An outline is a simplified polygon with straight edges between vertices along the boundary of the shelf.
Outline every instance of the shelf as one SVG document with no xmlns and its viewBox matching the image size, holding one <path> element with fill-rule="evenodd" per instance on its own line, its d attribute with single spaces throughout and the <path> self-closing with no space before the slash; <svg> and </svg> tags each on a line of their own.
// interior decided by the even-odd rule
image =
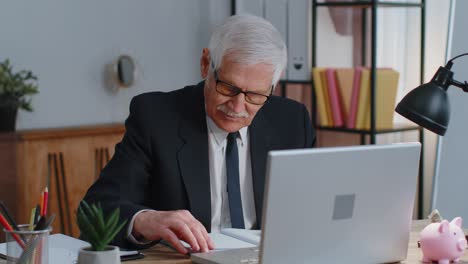
<svg viewBox="0 0 468 264">
<path fill-rule="evenodd" d="M 287 80 L 280 80 L 279 83 L 280 85 L 293 84 L 312 84 L 313 81 L 311 80 L 289 80 L 285 79 Z"/>
<path fill-rule="evenodd" d="M 331 131 L 342 132 L 360 134 L 364 135 L 381 134 L 399 132 L 418 130 L 421 128 L 419 126 L 411 125 L 406 125 L 404 126 L 400 126 L 390 129 L 379 129 L 375 131 L 372 131 L 367 129 L 363 130 L 359 129 L 351 129 L 343 127 L 338 127 L 318 126 L 315 128 L 318 130 L 322 130 Z"/>
<path fill-rule="evenodd" d="M 362 1 L 344 2 L 346 1 L 338 2 L 317 2 L 316 5 L 318 7 L 350 7 L 365 8 L 369 8 L 373 6 L 374 5 L 374 1 L 370 0 L 366 0 L 368 1 Z M 423 7 L 423 3 L 416 3 L 394 2 L 383 2 L 375 1 L 375 6 L 382 7 Z"/>
</svg>

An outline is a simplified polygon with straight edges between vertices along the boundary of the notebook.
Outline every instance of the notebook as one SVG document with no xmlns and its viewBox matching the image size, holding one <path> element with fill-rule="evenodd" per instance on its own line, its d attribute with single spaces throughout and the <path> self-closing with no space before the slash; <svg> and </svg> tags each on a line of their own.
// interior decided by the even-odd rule
<svg viewBox="0 0 468 264">
<path fill-rule="evenodd" d="M 88 247 L 91 245 L 89 243 L 72 237 L 61 234 L 54 234 L 49 236 L 49 264 L 72 264 L 77 262 L 78 254 L 79 250 L 84 247 Z M 120 254 L 122 260 L 123 260 L 132 256 L 138 256 L 141 254 L 137 251 L 122 251 L 121 249 Z M 0 243 L 0 258 L 6 259 L 6 243 Z"/>
<path fill-rule="evenodd" d="M 272 264 L 287 263 L 377 263 L 398 262 L 404 260 L 407 254 L 419 163 L 420 143 L 402 143 L 389 145 L 377 145 L 299 150 L 270 151 L 268 156 L 262 224 L 261 242 L 258 248 L 244 248 L 215 252 L 192 254 L 192 262 L 207 264 L 262 263 Z"/>
</svg>

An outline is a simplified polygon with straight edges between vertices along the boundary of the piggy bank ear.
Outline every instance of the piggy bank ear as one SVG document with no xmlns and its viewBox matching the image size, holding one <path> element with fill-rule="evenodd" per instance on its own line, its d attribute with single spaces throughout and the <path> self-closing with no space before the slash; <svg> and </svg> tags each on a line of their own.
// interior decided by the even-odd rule
<svg viewBox="0 0 468 264">
<path fill-rule="evenodd" d="M 462 226 L 462 219 L 461 217 L 458 217 L 454 218 L 451 222 L 451 223 L 456 225 L 461 228 Z"/>
<path fill-rule="evenodd" d="M 449 231 L 449 222 L 447 220 L 443 220 L 440 224 L 439 228 L 438 229 L 439 233 L 445 233 Z"/>
</svg>

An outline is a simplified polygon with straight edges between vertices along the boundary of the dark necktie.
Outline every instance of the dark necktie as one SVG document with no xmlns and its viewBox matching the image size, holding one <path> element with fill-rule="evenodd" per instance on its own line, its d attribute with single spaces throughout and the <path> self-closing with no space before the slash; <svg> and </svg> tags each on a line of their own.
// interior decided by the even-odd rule
<svg viewBox="0 0 468 264">
<path fill-rule="evenodd" d="M 237 144 L 236 140 L 238 132 L 233 133 L 229 133 L 227 138 L 226 157 L 227 186 L 230 212 L 232 227 L 244 229 L 245 228 L 244 223 L 242 207 L 241 195 L 240 190 L 239 167 L 239 158 Z"/>
</svg>

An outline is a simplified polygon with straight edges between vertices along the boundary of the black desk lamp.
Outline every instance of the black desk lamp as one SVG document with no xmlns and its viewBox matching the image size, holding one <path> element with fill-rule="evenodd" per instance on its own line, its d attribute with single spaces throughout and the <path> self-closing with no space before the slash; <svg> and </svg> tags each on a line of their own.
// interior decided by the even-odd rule
<svg viewBox="0 0 468 264">
<path fill-rule="evenodd" d="M 450 106 L 447 94 L 447 90 L 450 85 L 454 85 L 463 89 L 463 91 L 468 92 L 468 84 L 466 81 L 462 83 L 453 79 L 453 72 L 450 70 L 455 59 L 467 55 L 468 53 L 464 53 L 457 56 L 448 61 L 445 67 L 440 67 L 430 82 L 421 85 L 410 92 L 400 101 L 395 110 L 399 114 L 425 128 L 432 131 L 437 134 L 443 136 L 446 132 L 450 117 Z"/>
</svg>

